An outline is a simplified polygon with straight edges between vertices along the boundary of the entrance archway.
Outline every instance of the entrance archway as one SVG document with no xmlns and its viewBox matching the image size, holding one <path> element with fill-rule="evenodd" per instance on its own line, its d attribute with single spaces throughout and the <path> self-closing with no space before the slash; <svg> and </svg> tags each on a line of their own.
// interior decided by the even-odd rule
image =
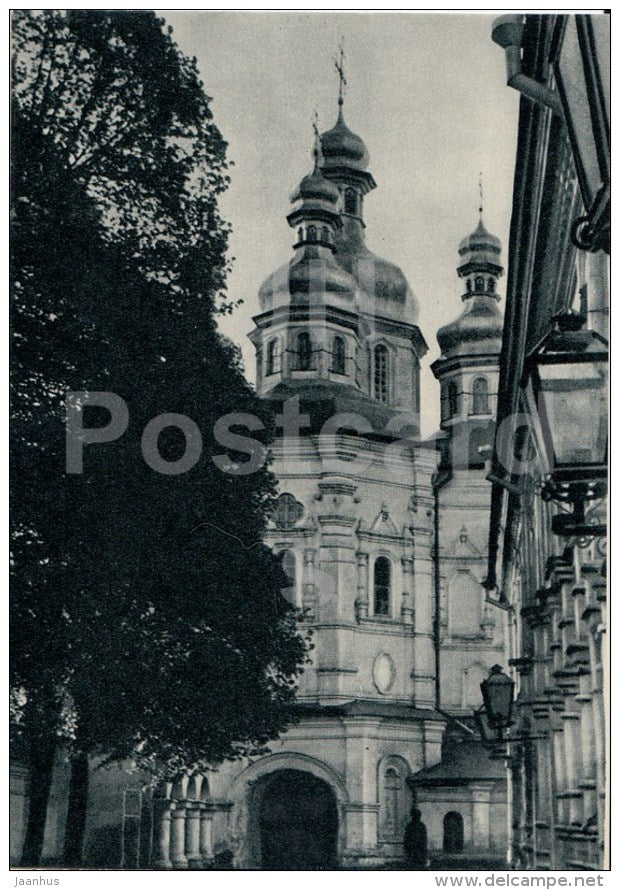
<svg viewBox="0 0 620 890">
<path fill-rule="evenodd" d="M 338 812 L 334 793 L 327 783 L 308 772 L 284 769 L 265 777 L 259 808 L 261 867 L 265 869 L 293 870 L 335 868 L 337 861 Z"/>
</svg>

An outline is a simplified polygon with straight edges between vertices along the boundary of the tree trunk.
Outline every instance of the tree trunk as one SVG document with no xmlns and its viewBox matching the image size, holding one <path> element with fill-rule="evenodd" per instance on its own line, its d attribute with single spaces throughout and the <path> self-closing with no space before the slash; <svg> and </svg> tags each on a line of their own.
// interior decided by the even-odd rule
<svg viewBox="0 0 620 890">
<path fill-rule="evenodd" d="M 73 755 L 71 759 L 71 766 L 63 861 L 64 867 L 78 867 L 82 865 L 84 835 L 85 833 L 89 784 L 89 758 L 87 753 L 80 752 Z"/>
<path fill-rule="evenodd" d="M 29 802 L 27 824 L 20 865 L 24 867 L 37 867 L 41 864 L 48 805 L 53 777 L 53 773 L 56 744 L 56 738 L 42 738 L 37 734 L 28 740 Z"/>
</svg>

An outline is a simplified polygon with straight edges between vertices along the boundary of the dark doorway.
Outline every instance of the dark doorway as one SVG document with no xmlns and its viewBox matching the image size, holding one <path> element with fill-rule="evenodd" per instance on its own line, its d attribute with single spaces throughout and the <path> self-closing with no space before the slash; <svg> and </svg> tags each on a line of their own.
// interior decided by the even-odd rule
<svg viewBox="0 0 620 890">
<path fill-rule="evenodd" d="M 328 869 L 336 867 L 338 822 L 337 807 L 334 795 L 327 783 L 308 773 L 294 770 L 284 770 L 276 773 L 268 779 L 260 805 L 261 866 L 265 869 Z"/>
<path fill-rule="evenodd" d="M 446 814 L 443 821 L 443 848 L 444 852 L 454 854 L 463 852 L 464 844 L 464 824 L 462 814 L 452 811 Z"/>
</svg>

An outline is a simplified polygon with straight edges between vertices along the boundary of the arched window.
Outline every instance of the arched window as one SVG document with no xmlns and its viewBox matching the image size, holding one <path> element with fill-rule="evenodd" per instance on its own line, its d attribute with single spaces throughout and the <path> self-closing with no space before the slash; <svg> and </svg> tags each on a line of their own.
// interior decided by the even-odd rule
<svg viewBox="0 0 620 890">
<path fill-rule="evenodd" d="M 390 609 L 391 568 L 390 560 L 385 556 L 381 556 L 376 559 L 374 566 L 374 616 L 385 616 L 389 615 Z"/>
<path fill-rule="evenodd" d="M 484 291 L 484 280 L 482 276 L 477 276 L 475 279 L 475 291 L 480 292 Z"/>
<path fill-rule="evenodd" d="M 310 369 L 311 363 L 311 358 L 312 350 L 310 336 L 308 332 L 302 331 L 297 336 L 297 366 L 298 370 L 306 370 Z"/>
<path fill-rule="evenodd" d="M 457 414 L 458 408 L 458 398 L 457 387 L 455 381 L 450 381 L 447 387 L 448 417 L 453 417 Z"/>
<path fill-rule="evenodd" d="M 398 834 L 399 828 L 399 800 L 402 783 L 401 778 L 395 767 L 389 767 L 385 770 L 384 779 L 384 830 L 386 835 L 393 837 Z"/>
<path fill-rule="evenodd" d="M 384 403 L 388 403 L 388 349 L 383 345 L 380 344 L 375 347 L 374 354 L 374 393 L 377 400 Z"/>
<path fill-rule="evenodd" d="M 468 278 L 466 281 L 466 289 L 468 293 L 471 293 L 472 290 L 472 286 L 471 279 Z"/>
<path fill-rule="evenodd" d="M 488 387 L 487 379 L 483 377 L 477 377 L 473 383 L 473 398 L 472 413 L 476 415 L 490 414 Z"/>
<path fill-rule="evenodd" d="M 329 230 L 327 226 L 323 226 L 321 230 L 321 240 L 328 243 L 330 242 L 330 235 Z"/>
<path fill-rule="evenodd" d="M 344 213 L 355 214 L 357 213 L 357 195 L 354 189 L 350 188 L 345 189 L 344 202 Z"/>
<path fill-rule="evenodd" d="M 453 854 L 462 853 L 464 846 L 464 826 L 462 814 L 454 811 L 449 811 L 445 816 L 443 822 L 443 852 Z"/>
<path fill-rule="evenodd" d="M 333 341 L 332 350 L 332 371 L 339 374 L 345 374 L 345 364 L 346 360 L 345 343 L 344 339 L 340 336 L 336 336 Z"/>
<path fill-rule="evenodd" d="M 495 293 L 495 289 L 496 283 L 494 278 L 490 278 L 488 282 L 488 289 L 489 293 Z"/>
<path fill-rule="evenodd" d="M 310 225 L 307 230 L 307 240 L 310 242 L 316 242 L 317 238 L 317 229 L 315 225 Z"/>
<path fill-rule="evenodd" d="M 269 342 L 267 352 L 267 362 L 266 375 L 269 375 L 279 373 L 281 369 L 280 358 L 280 345 L 278 339 L 274 339 Z"/>
<path fill-rule="evenodd" d="M 301 242 L 303 239 L 303 229 L 301 226 L 298 230 L 297 235 L 298 242 Z"/>
<path fill-rule="evenodd" d="M 286 586 L 282 592 L 284 597 L 294 605 L 296 601 L 296 590 L 297 586 L 296 575 L 296 561 L 295 554 L 290 550 L 286 550 L 280 553 L 281 564 L 283 572 L 287 580 Z"/>
</svg>

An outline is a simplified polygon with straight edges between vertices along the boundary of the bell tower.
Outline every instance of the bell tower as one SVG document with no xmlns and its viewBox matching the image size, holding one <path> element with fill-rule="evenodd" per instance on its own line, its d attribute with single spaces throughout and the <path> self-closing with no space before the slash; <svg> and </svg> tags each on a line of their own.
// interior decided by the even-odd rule
<svg viewBox="0 0 620 890">
<path fill-rule="evenodd" d="M 436 335 L 442 354 L 430 367 L 441 386 L 441 429 L 445 431 L 450 444 L 449 455 L 444 455 L 452 465 L 464 468 L 481 468 L 484 464 L 484 458 L 479 449 L 492 441 L 493 417 L 495 416 L 503 320 L 499 305 L 498 282 L 504 271 L 501 262 L 501 242 L 484 227 L 481 204 L 477 228 L 461 241 L 458 248 L 459 262 L 456 272 L 464 287 L 462 294 L 463 310 L 456 320 L 441 328 Z"/>
</svg>

